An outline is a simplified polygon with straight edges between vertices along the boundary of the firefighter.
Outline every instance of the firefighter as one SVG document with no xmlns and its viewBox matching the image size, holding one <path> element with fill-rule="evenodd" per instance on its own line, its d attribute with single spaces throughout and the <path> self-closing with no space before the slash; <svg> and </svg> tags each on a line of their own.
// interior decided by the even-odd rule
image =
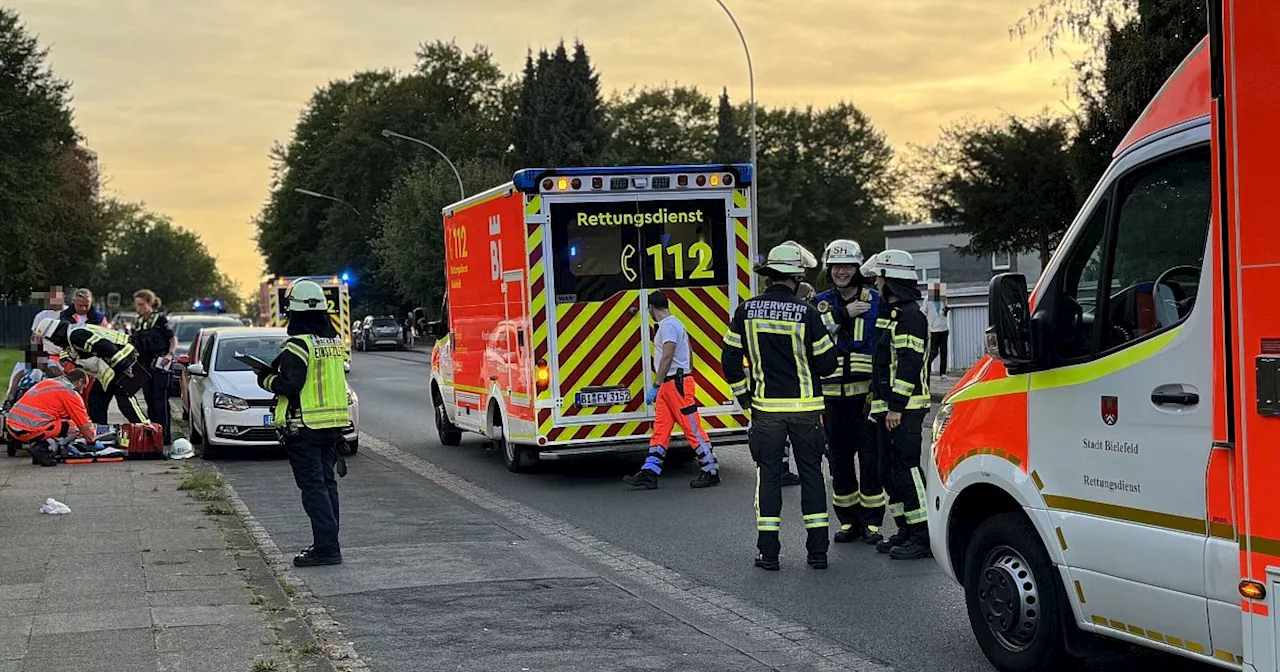
<svg viewBox="0 0 1280 672">
<path fill-rule="evenodd" d="M 136 349 L 129 341 L 129 336 L 116 330 L 91 324 L 75 325 L 56 319 L 46 318 L 37 325 L 37 334 L 45 340 L 63 348 L 63 359 L 69 359 L 94 376 L 107 395 L 115 398 L 118 408 L 129 423 L 149 423 L 149 418 L 134 396 L 149 383 L 149 372 L 139 363 Z M 106 417 L 95 417 L 92 407 L 89 415 L 96 424 L 106 424 Z"/>
<path fill-rule="evenodd" d="M 827 433 L 828 457 L 832 479 L 833 505 L 841 527 L 833 537 L 838 544 L 862 539 L 873 546 L 882 539 L 879 529 L 883 519 L 886 497 L 881 483 L 875 426 L 868 418 L 865 407 L 871 384 L 872 360 L 877 331 L 875 325 L 879 314 L 880 294 L 869 286 L 861 272 L 864 258 L 858 242 L 842 239 L 828 243 L 823 255 L 823 268 L 832 286 L 815 297 L 817 309 L 835 342 L 838 364 L 835 373 L 822 381 L 825 403 L 824 426 Z"/>
<path fill-rule="evenodd" d="M 299 568 L 343 563 L 339 541 L 339 498 L 334 472 L 336 465 L 339 476 L 345 476 L 346 468 L 339 451 L 344 429 L 349 424 L 348 395 L 344 370 L 345 348 L 330 319 L 323 289 L 312 280 L 298 280 L 291 285 L 285 298 L 289 337 L 268 370 L 258 371 L 259 386 L 277 396 L 273 418 L 281 435 L 297 485 L 300 489 L 303 507 L 311 522 L 314 543 L 294 557 L 293 564 Z"/>
<path fill-rule="evenodd" d="M 815 308 L 797 298 L 796 291 L 807 269 L 816 267 L 816 260 L 802 246 L 789 241 L 773 248 L 755 271 L 769 280 L 771 285 L 760 295 L 744 301 L 737 309 L 725 338 L 721 361 L 725 378 L 743 409 L 749 409 L 752 420 L 749 437 L 750 452 L 757 465 L 757 567 L 775 572 L 779 567 L 783 458 L 788 439 L 799 471 L 803 520 L 807 533 L 807 564 L 814 569 L 828 568 L 829 524 L 822 464 L 824 437 L 820 424 L 823 402 L 820 380 L 836 369 L 835 348 Z M 744 375 L 744 355 L 750 368 L 750 380 Z"/>
<path fill-rule="evenodd" d="M 917 559 L 931 557 L 927 525 L 927 499 L 920 467 L 923 422 L 931 403 L 925 360 L 929 344 L 928 322 L 918 303 L 921 297 L 917 284 L 918 278 L 912 255 L 902 250 L 887 250 L 872 257 L 863 268 L 863 274 L 874 278 L 883 298 L 884 317 L 878 321 L 879 333 L 874 353 L 870 409 L 876 423 L 882 468 L 881 474 L 889 496 L 889 510 L 897 525 L 897 533 L 877 544 L 877 550 L 896 559 Z"/>
<path fill-rule="evenodd" d="M 651 316 L 657 324 L 654 370 L 656 383 L 647 396 L 648 403 L 655 405 L 655 421 L 647 459 L 638 473 L 623 480 L 637 488 L 656 489 L 670 441 L 673 425 L 679 425 L 685 438 L 696 452 L 700 466 L 700 474 L 689 485 L 693 488 L 704 488 L 719 485 L 718 464 L 697 410 L 696 391 L 691 364 L 691 351 L 687 332 L 682 322 L 671 314 L 669 300 L 662 291 L 656 290 L 648 295 L 648 306 Z"/>
</svg>

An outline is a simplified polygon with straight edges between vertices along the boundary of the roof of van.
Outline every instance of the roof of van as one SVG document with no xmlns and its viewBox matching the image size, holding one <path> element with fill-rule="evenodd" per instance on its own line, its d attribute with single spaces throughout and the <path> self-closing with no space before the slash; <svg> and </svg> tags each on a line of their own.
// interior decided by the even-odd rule
<svg viewBox="0 0 1280 672">
<path fill-rule="evenodd" d="M 1209 42 L 1207 36 L 1190 53 L 1172 74 L 1143 112 L 1115 151 L 1113 156 L 1117 156 L 1144 139 L 1162 130 L 1212 114 L 1211 71 Z"/>
</svg>

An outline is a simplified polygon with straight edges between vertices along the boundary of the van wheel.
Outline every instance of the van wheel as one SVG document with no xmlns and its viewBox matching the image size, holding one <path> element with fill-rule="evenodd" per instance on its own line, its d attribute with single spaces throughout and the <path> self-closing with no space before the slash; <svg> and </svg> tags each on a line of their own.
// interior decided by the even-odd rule
<svg viewBox="0 0 1280 672">
<path fill-rule="evenodd" d="M 1037 533 L 1030 521 L 1020 513 L 1004 513 L 993 517 L 979 525 L 968 548 L 964 566 L 964 583 L 967 609 L 972 629 L 985 656 L 1000 672 L 1058 672 L 1075 668 L 1081 661 L 1067 653 L 1065 627 L 1075 627 L 1060 601 L 1056 584 L 1059 580 Z"/>
<path fill-rule="evenodd" d="M 538 459 L 508 439 L 504 431 L 502 438 L 496 442 L 501 449 L 503 462 L 509 471 L 516 473 L 522 473 L 528 470 Z"/>
<path fill-rule="evenodd" d="M 447 446 L 459 446 L 461 442 L 462 434 L 461 430 L 452 424 L 448 419 L 442 396 L 438 393 L 433 393 L 433 399 L 435 407 L 435 422 L 439 439 L 442 445 Z"/>
</svg>

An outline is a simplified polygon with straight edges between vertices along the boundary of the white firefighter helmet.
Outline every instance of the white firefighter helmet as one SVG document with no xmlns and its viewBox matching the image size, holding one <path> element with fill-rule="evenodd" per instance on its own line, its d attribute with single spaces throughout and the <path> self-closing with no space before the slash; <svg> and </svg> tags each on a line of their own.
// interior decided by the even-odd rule
<svg viewBox="0 0 1280 672">
<path fill-rule="evenodd" d="M 757 265 L 756 270 L 758 272 L 769 270 L 788 276 L 801 276 L 809 269 L 815 268 L 818 262 L 814 256 L 800 244 L 793 241 L 785 241 L 770 250 L 764 263 Z"/>
<path fill-rule="evenodd" d="M 918 277 L 914 260 L 911 254 L 905 251 L 892 249 L 883 251 L 872 256 L 862 267 L 862 271 L 865 276 L 874 277 L 894 278 L 903 280 L 918 281 Z"/>
<path fill-rule="evenodd" d="M 838 239 L 831 242 L 826 246 L 823 256 L 823 266 L 825 270 L 829 270 L 831 266 L 842 264 L 861 266 L 864 262 L 864 257 L 860 247 L 856 241 L 845 239 Z"/>
<path fill-rule="evenodd" d="M 322 289 L 319 284 L 313 281 L 304 279 L 293 282 L 286 295 L 287 309 L 291 312 L 316 311 L 327 311 L 327 300 Z"/>
<path fill-rule="evenodd" d="M 175 460 L 193 458 L 195 454 L 193 447 L 189 440 L 182 438 L 178 438 L 172 442 L 172 444 L 168 451 L 168 458 Z"/>
<path fill-rule="evenodd" d="M 60 318 L 44 318 L 39 321 L 33 331 L 33 335 L 46 339 L 51 338 L 57 329 L 60 322 Z"/>
</svg>

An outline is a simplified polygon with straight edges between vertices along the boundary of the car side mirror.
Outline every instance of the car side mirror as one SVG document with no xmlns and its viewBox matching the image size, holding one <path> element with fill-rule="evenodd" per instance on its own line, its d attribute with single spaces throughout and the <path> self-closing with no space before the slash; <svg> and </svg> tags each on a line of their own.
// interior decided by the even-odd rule
<svg viewBox="0 0 1280 672">
<path fill-rule="evenodd" d="M 994 277 L 989 284 L 989 326 L 986 332 L 988 354 L 1008 365 L 1019 365 L 1032 363 L 1034 359 L 1031 346 L 1030 315 L 1026 277 L 1018 273 L 1004 273 Z"/>
<path fill-rule="evenodd" d="M 178 357 L 178 363 L 184 366 L 188 365 L 190 362 L 190 356 L 185 354 Z"/>
<path fill-rule="evenodd" d="M 198 376 L 203 376 L 207 373 L 203 364 L 197 363 L 189 366 L 188 371 L 191 375 Z"/>
<path fill-rule="evenodd" d="M 449 330 L 447 322 L 443 319 L 434 321 L 428 323 L 428 327 L 431 334 L 438 339 L 443 338 L 449 334 Z"/>
</svg>

